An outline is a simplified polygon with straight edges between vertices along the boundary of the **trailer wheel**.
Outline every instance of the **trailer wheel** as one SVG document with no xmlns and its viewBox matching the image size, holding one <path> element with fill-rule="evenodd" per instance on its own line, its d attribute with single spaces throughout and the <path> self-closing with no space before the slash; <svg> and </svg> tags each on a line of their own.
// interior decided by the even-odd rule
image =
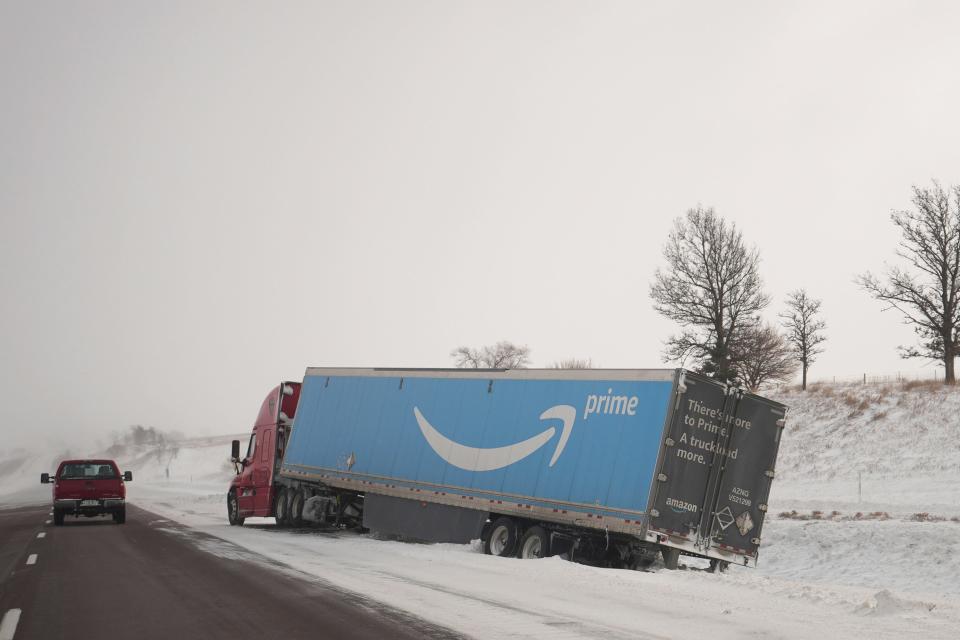
<svg viewBox="0 0 960 640">
<path fill-rule="evenodd" d="M 304 524 L 302 515 L 305 501 L 303 492 L 299 490 L 291 490 L 289 501 L 289 520 L 291 525 L 295 527 L 300 527 Z"/>
<path fill-rule="evenodd" d="M 534 526 L 527 530 L 520 541 L 519 550 L 520 559 L 537 559 L 545 557 L 549 555 L 549 549 L 550 539 L 549 535 L 542 527 Z"/>
<path fill-rule="evenodd" d="M 274 505 L 274 514 L 277 526 L 288 526 L 289 522 L 288 493 L 287 489 L 281 488 L 276 495 Z"/>
<path fill-rule="evenodd" d="M 492 525 L 489 530 L 489 537 L 484 540 L 484 549 L 487 554 L 502 557 L 514 556 L 516 554 L 518 542 L 518 527 L 514 520 L 508 517 L 499 517 Z"/>
<path fill-rule="evenodd" d="M 231 490 L 228 494 L 227 500 L 228 518 L 229 524 L 233 526 L 242 526 L 245 519 L 239 516 L 239 506 L 235 491 Z"/>
</svg>

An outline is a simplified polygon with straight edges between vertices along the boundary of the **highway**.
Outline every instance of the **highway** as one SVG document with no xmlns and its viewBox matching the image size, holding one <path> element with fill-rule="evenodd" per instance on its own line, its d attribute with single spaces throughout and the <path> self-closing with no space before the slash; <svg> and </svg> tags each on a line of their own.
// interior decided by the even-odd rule
<svg viewBox="0 0 960 640">
<path fill-rule="evenodd" d="M 282 566 L 225 541 L 186 528 L 128 504 L 126 525 L 116 525 L 108 518 L 80 519 L 68 517 L 63 527 L 53 526 L 49 505 L 0 509 L 0 640 L 71 639 L 118 637 L 136 639 L 246 638 L 443 639 L 461 638 L 456 633 Z"/>
</svg>

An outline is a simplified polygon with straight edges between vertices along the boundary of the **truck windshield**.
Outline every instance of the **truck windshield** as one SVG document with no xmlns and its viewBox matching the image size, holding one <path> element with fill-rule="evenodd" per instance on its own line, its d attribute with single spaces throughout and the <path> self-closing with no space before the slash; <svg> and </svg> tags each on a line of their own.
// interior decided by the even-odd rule
<svg viewBox="0 0 960 640">
<path fill-rule="evenodd" d="M 63 469 L 59 478 L 63 479 L 87 478 L 94 479 L 113 479 L 117 477 L 112 465 L 99 463 L 76 463 L 66 464 Z"/>
</svg>

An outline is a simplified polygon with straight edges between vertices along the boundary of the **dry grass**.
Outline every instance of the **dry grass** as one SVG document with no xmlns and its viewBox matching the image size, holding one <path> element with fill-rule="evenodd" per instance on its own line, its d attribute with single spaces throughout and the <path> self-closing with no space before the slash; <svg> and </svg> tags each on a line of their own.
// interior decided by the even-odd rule
<svg viewBox="0 0 960 640">
<path fill-rule="evenodd" d="M 778 513 L 779 519 L 786 519 L 804 521 L 881 521 L 891 520 L 890 513 L 883 511 L 865 512 L 857 512 L 852 515 L 845 515 L 835 510 L 828 513 L 821 510 L 814 510 L 808 513 L 791 510 Z M 952 522 L 960 524 L 960 516 L 947 517 L 926 512 L 918 512 L 905 517 L 903 521 L 916 522 Z"/>
<path fill-rule="evenodd" d="M 845 390 L 840 397 L 841 402 L 851 409 L 848 415 L 850 418 L 858 416 L 862 414 L 872 406 L 876 402 L 882 400 L 882 397 L 860 396 L 854 393 Z"/>
<path fill-rule="evenodd" d="M 778 514 L 781 519 L 787 519 L 807 521 L 812 520 L 838 521 L 861 520 L 887 520 L 891 519 L 889 513 L 880 511 L 867 513 L 858 512 L 854 515 L 845 515 L 838 511 L 834 510 L 829 513 L 819 510 L 814 510 L 809 513 L 803 513 L 795 510 L 781 512 Z"/>
<path fill-rule="evenodd" d="M 808 392 L 817 394 L 827 398 L 833 397 L 835 393 L 834 389 L 830 386 L 826 384 L 818 384 L 814 385 L 808 385 Z"/>
<path fill-rule="evenodd" d="M 935 391 L 945 387 L 943 380 L 920 379 L 922 380 L 908 380 L 881 382 L 868 381 L 865 385 L 857 381 L 834 382 L 824 381 L 808 384 L 807 393 L 816 394 L 826 397 L 832 397 L 838 394 L 850 394 L 849 389 L 861 389 L 868 388 L 876 392 L 882 398 L 895 392 L 915 390 L 928 391 Z M 800 385 L 783 385 L 780 389 L 793 392 L 802 392 Z"/>
<path fill-rule="evenodd" d="M 928 391 L 932 391 L 937 390 L 945 386 L 942 381 L 928 380 L 913 380 L 909 381 L 904 381 L 901 385 L 902 390 L 916 390 L 916 389 Z"/>
<path fill-rule="evenodd" d="M 855 408 L 860 402 L 856 395 L 846 391 L 840 397 L 842 403 L 848 406 L 848 407 Z"/>
<path fill-rule="evenodd" d="M 918 522 L 941 522 L 946 520 L 946 518 L 942 516 L 932 515 L 926 512 L 920 512 L 912 515 L 907 519 Z"/>
</svg>

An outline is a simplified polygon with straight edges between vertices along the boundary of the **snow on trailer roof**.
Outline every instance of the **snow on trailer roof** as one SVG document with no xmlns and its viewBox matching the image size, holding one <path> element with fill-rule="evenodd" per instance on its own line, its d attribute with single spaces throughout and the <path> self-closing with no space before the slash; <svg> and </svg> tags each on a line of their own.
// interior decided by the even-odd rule
<svg viewBox="0 0 960 640">
<path fill-rule="evenodd" d="M 580 380 L 625 380 L 648 381 L 672 381 L 677 373 L 678 369 L 480 369 L 444 368 L 415 368 L 307 367 L 304 377 L 341 376 L 372 377 L 419 377 L 442 378 L 518 379 L 561 380 L 565 379 Z"/>
</svg>

